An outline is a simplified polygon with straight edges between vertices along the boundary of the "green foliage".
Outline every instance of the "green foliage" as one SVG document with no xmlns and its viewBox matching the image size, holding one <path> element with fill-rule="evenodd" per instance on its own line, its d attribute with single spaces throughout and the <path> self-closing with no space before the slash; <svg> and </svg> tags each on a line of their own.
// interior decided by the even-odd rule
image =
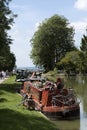
<svg viewBox="0 0 87 130">
<path fill-rule="evenodd" d="M 81 44 L 80 48 L 83 53 L 87 53 L 87 36 L 83 35 L 83 38 L 81 40 Z"/>
<path fill-rule="evenodd" d="M 14 60 L 11 62 L 14 62 L 14 64 L 13 66 L 13 63 L 11 67 L 12 69 L 14 65 L 15 65 L 14 58 L 15 58 L 14 54 L 11 53 L 10 50 L 10 44 L 12 44 L 12 40 L 10 36 L 8 35 L 7 31 L 10 30 L 12 25 L 13 25 L 14 21 L 14 18 L 18 15 L 13 14 L 13 13 L 9 8 L 9 2 L 11 2 L 11 0 L 0 0 L 0 56 L 3 57 L 3 60 L 0 59 L 0 69 L 10 69 L 8 68 L 7 67 L 8 61 L 10 61 L 10 54 L 11 55 L 13 55 L 13 59 L 11 57 L 11 60 Z M 8 58 L 9 56 L 9 60 Z"/>
<path fill-rule="evenodd" d="M 81 53 L 80 55 L 81 59 L 81 70 L 82 72 L 86 72 L 87 74 L 87 36 L 83 35 L 82 40 L 81 38 L 81 43 L 80 47 Z"/>
<path fill-rule="evenodd" d="M 32 49 L 30 57 L 32 58 L 33 62 L 35 65 L 44 67 L 46 71 L 53 70 L 55 66 L 55 64 L 61 60 L 61 57 L 62 59 L 65 55 L 67 51 L 68 52 L 76 49 L 74 45 L 73 37 L 74 35 L 74 29 L 71 27 L 69 27 L 69 23 L 67 19 L 65 17 L 57 15 L 55 15 L 48 19 L 45 19 L 39 26 L 37 30 L 34 34 L 31 40 Z"/>
<path fill-rule="evenodd" d="M 61 59 L 61 60 L 58 64 L 58 65 L 63 67 L 63 69 L 68 70 L 74 70 L 74 71 L 79 68 L 80 62 L 80 57 L 79 54 L 81 53 L 77 50 L 78 51 L 73 51 L 66 53 L 65 57 Z"/>
<path fill-rule="evenodd" d="M 58 66 L 59 67 L 66 70 L 71 70 L 76 71 L 77 70 L 82 73 L 87 73 L 87 36 L 83 35 L 82 39 L 81 40 L 80 50 L 78 51 L 79 50 L 73 51 L 72 51 L 66 54 L 64 58 L 62 58 L 62 60 L 57 64 Z"/>
</svg>

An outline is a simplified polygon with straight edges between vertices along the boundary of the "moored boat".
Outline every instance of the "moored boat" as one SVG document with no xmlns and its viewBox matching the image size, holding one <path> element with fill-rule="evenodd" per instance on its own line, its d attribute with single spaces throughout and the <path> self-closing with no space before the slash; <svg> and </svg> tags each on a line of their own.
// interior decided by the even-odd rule
<svg viewBox="0 0 87 130">
<path fill-rule="evenodd" d="M 69 88 L 69 89 L 62 88 L 64 89 L 59 90 L 56 88 L 55 87 L 53 83 L 43 82 L 43 81 L 39 79 L 35 80 L 36 79 L 32 80 L 34 79 L 28 81 L 24 80 L 22 85 L 23 85 L 20 91 L 21 94 L 24 98 L 23 106 L 24 104 L 27 108 L 32 109 L 38 110 L 40 111 L 48 117 L 53 118 L 66 118 L 79 117 L 80 109 L 79 103 L 80 103 L 77 98 L 76 94 L 75 94 L 73 89 Z M 24 95 L 28 95 L 26 97 L 26 99 Z"/>
</svg>

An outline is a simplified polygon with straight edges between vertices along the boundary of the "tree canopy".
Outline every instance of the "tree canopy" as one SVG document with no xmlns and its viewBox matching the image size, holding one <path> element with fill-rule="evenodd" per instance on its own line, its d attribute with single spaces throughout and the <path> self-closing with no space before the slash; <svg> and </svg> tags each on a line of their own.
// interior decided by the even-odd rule
<svg viewBox="0 0 87 130">
<path fill-rule="evenodd" d="M 87 73 L 87 36 L 85 35 L 83 35 L 81 39 L 80 47 L 79 51 L 77 48 L 77 50 L 66 53 L 65 57 L 61 59 L 61 60 L 58 64 L 58 68 L 61 68 L 68 71 L 68 72 L 72 70 L 75 72 L 78 70 L 78 72 L 83 73 Z"/>
<path fill-rule="evenodd" d="M 84 34 L 81 40 L 80 48 L 81 52 L 80 56 L 81 58 L 81 70 L 82 72 L 86 72 L 87 74 L 87 36 L 85 35 Z"/>
<path fill-rule="evenodd" d="M 76 47 L 75 47 L 73 38 L 74 36 L 74 31 L 73 26 L 72 28 L 69 24 L 69 22 L 64 16 L 54 15 L 55 16 L 50 17 L 52 18 L 46 19 L 41 23 L 40 24 L 37 30 L 34 34 L 31 40 L 32 49 L 30 57 L 32 58 L 33 62 L 36 66 L 40 66 L 45 67 L 43 68 L 47 71 L 54 69 L 55 66 L 57 62 L 58 62 L 64 57 L 66 53 L 76 49 Z"/>
<path fill-rule="evenodd" d="M 65 56 L 65 57 L 61 59 L 61 60 L 58 64 L 58 66 L 62 66 L 62 69 L 66 70 L 70 71 L 68 70 L 76 71 L 76 69 L 80 68 L 80 61 L 81 63 L 80 58 L 80 51 L 78 50 L 73 50 L 75 51 L 67 52 Z"/>
<path fill-rule="evenodd" d="M 0 0 L 0 58 L 1 56 L 0 61 L 0 70 L 3 69 L 8 69 L 9 67 L 9 65 L 7 68 L 7 64 L 8 66 L 9 64 L 11 61 L 14 62 L 14 65 L 13 63 L 11 64 L 10 65 L 12 69 L 15 65 L 15 63 L 14 61 L 16 61 L 15 55 L 11 52 L 10 48 L 10 44 L 12 44 L 12 40 L 10 36 L 8 34 L 8 30 L 10 30 L 12 25 L 13 25 L 14 21 L 14 18 L 18 15 L 12 14 L 14 13 L 10 10 L 9 6 L 9 2 L 10 4 L 11 0 Z M 13 58 L 13 59 L 10 57 L 11 55 Z M 9 63 L 8 62 L 9 60 Z"/>
</svg>

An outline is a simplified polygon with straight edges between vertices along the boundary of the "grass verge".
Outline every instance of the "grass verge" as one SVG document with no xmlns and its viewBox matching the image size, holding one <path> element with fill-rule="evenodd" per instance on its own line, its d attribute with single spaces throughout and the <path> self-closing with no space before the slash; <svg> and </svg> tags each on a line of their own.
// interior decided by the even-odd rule
<svg viewBox="0 0 87 130">
<path fill-rule="evenodd" d="M 27 110 L 22 106 L 17 106 L 21 101 L 21 96 L 18 95 L 18 93 L 16 93 L 17 88 L 22 84 L 15 82 L 15 76 L 12 76 L 7 79 L 1 84 L 0 85 L 0 129 L 3 130 L 56 130 L 56 126 L 52 123 L 40 113 L 36 111 L 31 111 Z"/>
</svg>

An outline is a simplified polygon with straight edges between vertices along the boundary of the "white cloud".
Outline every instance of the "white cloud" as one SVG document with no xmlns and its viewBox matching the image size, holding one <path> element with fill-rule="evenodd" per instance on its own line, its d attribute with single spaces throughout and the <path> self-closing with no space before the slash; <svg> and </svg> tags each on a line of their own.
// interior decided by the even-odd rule
<svg viewBox="0 0 87 130">
<path fill-rule="evenodd" d="M 72 21 L 71 26 L 73 26 L 76 32 L 79 33 L 85 33 L 85 31 L 87 27 L 87 18 L 85 21 L 81 21 L 73 22 Z"/>
<path fill-rule="evenodd" d="M 87 0 L 77 0 L 74 6 L 76 8 L 80 10 L 84 10 L 87 11 Z"/>
<path fill-rule="evenodd" d="M 73 26 L 75 30 L 75 34 L 74 38 L 76 46 L 79 47 L 80 45 L 81 39 L 84 33 L 86 35 L 87 22 L 87 18 L 85 19 L 84 19 L 80 21 L 73 22 L 72 21 L 71 26 Z"/>
</svg>

